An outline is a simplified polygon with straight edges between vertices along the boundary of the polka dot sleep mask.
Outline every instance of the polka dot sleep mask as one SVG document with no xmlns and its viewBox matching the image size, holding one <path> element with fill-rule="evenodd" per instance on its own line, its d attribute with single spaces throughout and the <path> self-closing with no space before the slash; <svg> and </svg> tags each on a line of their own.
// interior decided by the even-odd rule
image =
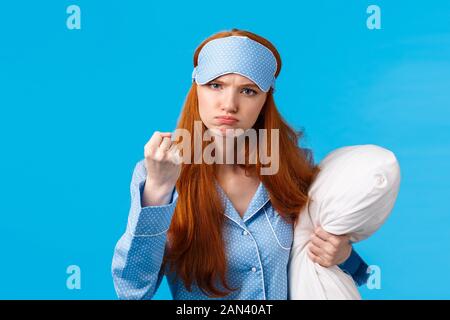
<svg viewBox="0 0 450 320">
<path fill-rule="evenodd" d="M 200 85 L 205 84 L 214 79 L 225 74 L 234 73 L 239 74 L 246 77 L 252 81 L 264 92 L 268 92 L 270 88 L 275 88 L 275 75 L 277 68 L 277 61 L 271 50 L 258 42 L 244 36 L 230 36 L 209 41 L 201 50 L 198 56 L 198 65 L 194 68 L 191 79 Z"/>
</svg>

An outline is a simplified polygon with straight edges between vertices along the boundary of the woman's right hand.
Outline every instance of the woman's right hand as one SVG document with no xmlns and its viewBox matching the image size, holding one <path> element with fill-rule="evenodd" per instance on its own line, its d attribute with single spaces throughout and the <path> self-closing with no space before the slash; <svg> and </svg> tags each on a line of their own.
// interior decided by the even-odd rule
<svg viewBox="0 0 450 320">
<path fill-rule="evenodd" d="M 168 204 L 170 200 L 172 193 L 181 171 L 181 159 L 178 148 L 171 142 L 171 132 L 162 132 L 156 131 L 144 147 L 144 152 L 145 164 L 147 171 L 147 177 L 142 199 L 142 206 L 151 206 Z"/>
</svg>

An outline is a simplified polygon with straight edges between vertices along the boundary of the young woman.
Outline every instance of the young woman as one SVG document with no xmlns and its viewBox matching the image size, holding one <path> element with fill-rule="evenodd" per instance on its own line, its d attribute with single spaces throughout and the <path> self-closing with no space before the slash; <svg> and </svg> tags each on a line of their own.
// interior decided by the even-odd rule
<svg viewBox="0 0 450 320">
<path fill-rule="evenodd" d="M 116 245 L 112 265 L 112 273 L 117 294 L 122 299 L 152 299 L 165 274 L 174 299 L 288 299 L 288 284 L 287 275 L 290 251 L 293 239 L 293 228 L 301 210 L 308 202 L 308 189 L 319 169 L 313 162 L 311 154 L 297 145 L 302 134 L 289 127 L 277 110 L 273 97 L 275 81 L 281 70 L 281 56 L 269 41 L 253 33 L 234 29 L 229 32 L 220 32 L 205 40 L 195 51 L 193 81 L 177 126 L 195 137 L 202 135 L 196 132 L 198 122 L 202 130 L 213 132 L 214 155 L 222 160 L 231 149 L 245 158 L 244 163 L 217 161 L 211 164 L 199 161 L 179 161 L 179 148 L 172 133 L 155 132 L 144 148 L 144 157 L 135 167 L 131 183 L 131 206 L 126 231 Z M 318 228 L 310 243 L 310 258 L 325 267 L 338 265 L 360 285 L 367 280 L 366 265 L 353 249 L 347 236 L 336 236 Z M 270 133 L 265 145 L 256 143 L 257 152 L 277 146 L 276 170 L 270 174 L 261 174 L 268 163 L 263 164 L 261 152 L 251 164 L 249 145 L 240 148 L 232 144 L 243 131 L 266 129 Z M 183 151 L 183 160 L 188 156 L 198 159 L 193 140 L 187 142 L 192 148 Z M 201 152 L 208 148 L 208 144 L 202 140 Z M 258 143 L 264 140 L 257 136 Z"/>
</svg>

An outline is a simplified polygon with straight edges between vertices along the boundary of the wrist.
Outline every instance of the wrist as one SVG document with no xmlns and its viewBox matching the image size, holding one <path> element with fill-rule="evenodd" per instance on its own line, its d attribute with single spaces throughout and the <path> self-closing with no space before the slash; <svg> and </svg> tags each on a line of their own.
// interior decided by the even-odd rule
<svg viewBox="0 0 450 320">
<path fill-rule="evenodd" d="M 173 188 L 175 187 L 175 183 L 174 183 L 170 181 L 160 181 L 155 179 L 148 176 L 147 176 L 145 181 L 145 185 L 151 188 L 152 191 L 159 191 L 161 194 L 166 193 L 172 192 Z"/>
<path fill-rule="evenodd" d="M 350 247 L 349 245 L 348 250 L 345 256 L 344 255 L 344 259 L 339 263 L 337 264 L 340 265 L 345 264 L 347 261 L 351 256 L 353 249 L 352 245 L 350 243 Z"/>
<path fill-rule="evenodd" d="M 145 182 L 142 200 L 142 206 L 153 206 L 164 205 L 169 204 L 172 197 L 173 190 L 175 186 L 174 184 L 166 183 L 165 184 L 157 183 L 148 179 Z"/>
</svg>

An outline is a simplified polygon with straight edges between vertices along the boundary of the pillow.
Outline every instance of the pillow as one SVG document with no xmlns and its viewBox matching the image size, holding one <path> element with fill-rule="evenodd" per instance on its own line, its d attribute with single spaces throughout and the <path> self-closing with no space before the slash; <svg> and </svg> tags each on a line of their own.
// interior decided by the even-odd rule
<svg viewBox="0 0 450 320">
<path fill-rule="evenodd" d="M 308 243 L 315 227 L 320 226 L 327 232 L 338 235 L 349 234 L 352 242 L 362 241 L 379 229 L 389 215 L 394 205 L 398 193 L 400 182 L 400 169 L 396 157 L 391 151 L 375 145 L 358 145 L 339 148 L 327 155 L 319 165 L 321 170 L 309 189 L 310 203 L 301 212 L 294 229 L 294 239 L 291 251 L 288 273 L 289 287 L 289 299 L 362 299 L 352 278 L 337 266 L 326 268 L 311 261 L 308 255 Z"/>
</svg>

